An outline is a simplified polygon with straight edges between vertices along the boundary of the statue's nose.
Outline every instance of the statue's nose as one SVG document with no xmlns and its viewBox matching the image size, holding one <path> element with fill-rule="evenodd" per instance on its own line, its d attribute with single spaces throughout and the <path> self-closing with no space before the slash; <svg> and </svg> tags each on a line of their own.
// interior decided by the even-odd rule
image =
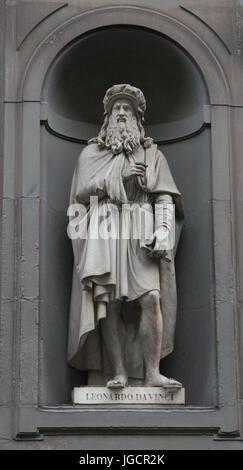
<svg viewBox="0 0 243 470">
<path fill-rule="evenodd" d="M 125 112 L 124 108 L 122 106 L 119 111 L 119 115 L 122 116 L 124 116 Z"/>
</svg>

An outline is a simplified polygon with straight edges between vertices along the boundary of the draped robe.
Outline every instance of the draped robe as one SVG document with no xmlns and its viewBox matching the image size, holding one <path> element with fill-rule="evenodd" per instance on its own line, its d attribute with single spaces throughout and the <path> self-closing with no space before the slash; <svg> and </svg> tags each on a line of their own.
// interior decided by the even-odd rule
<svg viewBox="0 0 243 470">
<path fill-rule="evenodd" d="M 170 256 L 170 261 L 163 259 L 153 259 L 149 258 L 145 239 L 135 240 L 131 237 L 114 239 L 101 237 L 98 232 L 97 238 L 91 236 L 95 221 L 101 224 L 100 218 L 95 217 L 100 209 L 104 209 L 118 221 L 120 235 L 126 223 L 130 222 L 130 230 L 137 222 L 138 210 L 123 214 L 115 209 L 123 204 L 135 202 L 147 204 L 150 209 L 156 200 L 156 196 L 162 194 L 171 194 L 175 207 L 176 233 L 175 253 L 183 220 L 183 212 L 180 194 L 175 184 L 166 160 L 155 144 L 145 150 L 141 145 L 131 156 L 123 153 L 116 155 L 106 148 L 102 149 L 96 144 L 90 144 L 82 151 L 74 172 L 70 197 L 70 204 L 83 204 L 87 209 L 81 219 L 81 226 L 87 227 L 87 237 L 72 239 L 74 256 L 73 279 L 70 308 L 68 346 L 68 364 L 81 370 L 100 371 L 104 374 L 112 374 L 112 365 L 102 337 L 100 322 L 105 317 L 111 301 L 122 301 L 121 321 L 122 319 L 121 341 L 124 353 L 125 364 L 129 377 L 140 378 L 144 377 L 143 358 L 138 333 L 140 310 L 137 298 L 150 290 L 156 289 L 160 291 L 161 312 L 163 319 L 163 334 L 161 352 L 161 359 L 172 352 L 177 308 L 177 300 L 174 257 Z M 132 161 L 147 163 L 145 180 L 142 185 L 142 179 L 134 177 L 127 187 L 122 178 L 122 169 Z M 90 205 L 90 196 L 98 196 L 98 205 Z"/>
</svg>

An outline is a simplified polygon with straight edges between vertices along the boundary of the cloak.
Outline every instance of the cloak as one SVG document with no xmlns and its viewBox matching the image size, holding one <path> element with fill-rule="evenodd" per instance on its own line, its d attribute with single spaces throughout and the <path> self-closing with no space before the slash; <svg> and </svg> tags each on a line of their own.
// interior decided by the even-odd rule
<svg viewBox="0 0 243 470">
<path fill-rule="evenodd" d="M 99 371 L 107 375 L 112 374 L 112 366 L 101 334 L 100 319 L 105 318 L 109 300 L 118 288 L 119 280 L 116 275 L 117 269 L 115 265 L 114 248 L 114 239 L 88 237 L 72 239 L 74 257 L 73 276 L 69 322 L 68 347 L 68 364 L 77 369 Z M 97 208 L 90 205 L 90 196 L 98 196 L 98 208 L 102 207 L 110 210 L 112 216 L 112 206 L 111 201 L 119 204 L 128 202 L 126 191 L 121 175 L 122 169 L 127 158 L 124 152 L 114 156 L 110 150 L 101 148 L 96 144 L 90 144 L 82 151 L 73 175 L 70 198 L 70 204 L 82 204 L 86 209 L 80 219 L 80 229 L 88 229 L 88 236 L 94 228 L 92 220 Z M 183 212 L 180 193 L 176 186 L 164 155 L 157 149 L 157 145 L 153 144 L 145 150 L 141 147 L 136 151 L 133 158 L 137 161 L 146 161 L 146 191 L 148 195 L 165 194 L 171 194 L 175 205 L 176 239 L 174 254 L 177 246 L 183 221 Z M 170 261 L 163 259 L 158 260 L 160 285 L 161 309 L 163 320 L 163 335 L 161 351 L 161 359 L 172 352 L 177 310 L 177 297 L 174 260 L 174 256 L 170 256 Z M 123 303 L 121 340 L 123 345 L 125 364 L 129 377 L 144 378 L 143 357 L 137 332 L 140 318 L 140 309 L 138 301 L 129 298 Z M 75 219 L 72 213 L 70 221 Z"/>
</svg>

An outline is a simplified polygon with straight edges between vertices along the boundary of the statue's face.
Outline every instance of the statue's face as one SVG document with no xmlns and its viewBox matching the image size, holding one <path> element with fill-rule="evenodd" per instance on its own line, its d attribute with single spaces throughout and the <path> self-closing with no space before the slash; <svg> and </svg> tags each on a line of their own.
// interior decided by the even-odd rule
<svg viewBox="0 0 243 470">
<path fill-rule="evenodd" d="M 126 123 L 132 119 L 135 115 L 133 108 L 133 107 L 130 101 L 126 99 L 120 99 L 114 102 L 112 109 L 111 114 L 113 122 L 116 122 L 120 124 L 122 123 Z"/>
<path fill-rule="evenodd" d="M 117 99 L 114 103 L 109 116 L 108 123 L 106 131 L 106 138 L 105 142 L 107 147 L 112 149 L 113 154 L 117 154 L 123 151 L 127 153 L 131 153 L 135 149 L 139 147 L 141 134 L 138 126 L 138 122 L 132 102 L 128 99 Z"/>
</svg>

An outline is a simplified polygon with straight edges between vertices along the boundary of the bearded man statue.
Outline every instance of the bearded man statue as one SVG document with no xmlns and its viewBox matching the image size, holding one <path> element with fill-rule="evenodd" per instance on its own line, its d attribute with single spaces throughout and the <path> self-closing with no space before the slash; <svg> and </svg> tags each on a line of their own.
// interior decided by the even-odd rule
<svg viewBox="0 0 243 470">
<path fill-rule="evenodd" d="M 178 381 L 160 374 L 160 360 L 173 350 L 177 303 L 174 257 L 183 219 L 181 196 L 175 184 L 166 160 L 151 138 L 146 138 L 143 123 L 146 104 L 142 91 L 127 84 L 119 84 L 108 89 L 104 98 L 105 119 L 98 137 L 89 141 L 81 154 L 73 176 L 69 211 L 70 221 L 69 228 L 74 227 L 79 236 L 72 236 L 74 260 L 69 326 L 68 351 L 68 362 L 71 366 L 88 372 L 88 385 L 105 385 L 109 388 L 122 388 L 128 385 L 142 384 L 151 387 L 164 387 L 174 391 L 182 386 Z M 116 236 L 102 233 L 101 227 L 105 219 L 115 226 Z M 141 229 L 142 213 L 150 231 L 149 235 Z M 174 244 L 167 244 L 175 231 Z M 80 235 L 85 225 L 86 236 Z M 96 197 L 97 204 L 93 203 Z"/>
</svg>

